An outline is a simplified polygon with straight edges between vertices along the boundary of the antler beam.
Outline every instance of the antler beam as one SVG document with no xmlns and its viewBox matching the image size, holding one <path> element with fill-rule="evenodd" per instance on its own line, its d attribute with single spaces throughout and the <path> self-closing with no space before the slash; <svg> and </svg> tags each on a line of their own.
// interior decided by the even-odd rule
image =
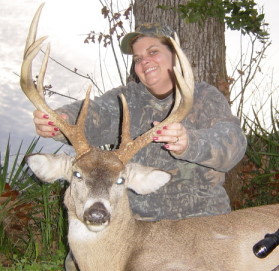
<svg viewBox="0 0 279 271">
<path fill-rule="evenodd" d="M 70 125 L 53 110 L 48 106 L 44 98 L 44 88 L 43 84 L 45 75 L 50 52 L 50 46 L 48 45 L 40 71 L 37 84 L 36 86 L 32 78 L 32 62 L 37 55 L 47 37 L 43 37 L 37 40 L 36 39 L 38 25 L 42 9 L 44 5 L 43 3 L 38 9 L 31 23 L 26 43 L 21 71 L 20 84 L 22 89 L 25 94 L 37 109 L 48 114 L 51 119 L 72 144 L 77 154 L 77 158 L 88 151 L 93 148 L 88 143 L 84 131 L 84 127 L 89 101 L 91 87 L 88 88 L 85 100 L 76 125 Z"/>
</svg>

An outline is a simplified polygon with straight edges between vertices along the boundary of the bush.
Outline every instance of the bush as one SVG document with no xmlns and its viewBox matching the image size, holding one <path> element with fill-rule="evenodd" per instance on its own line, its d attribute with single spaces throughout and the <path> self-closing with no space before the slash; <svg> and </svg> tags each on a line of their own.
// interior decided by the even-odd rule
<svg viewBox="0 0 279 271">
<path fill-rule="evenodd" d="M 25 155 L 31 154 L 40 138 L 32 140 L 27 150 L 23 155 L 21 153 L 22 141 L 15 156 L 11 155 L 9 138 L 7 145 L 3 163 L 0 168 L 0 250 L 2 266 L 0 270 L 8 270 L 2 268 L 14 266 L 10 270 L 39 270 L 36 263 L 39 262 L 40 265 L 47 265 L 49 269 L 44 268 L 40 270 L 58 270 L 56 265 L 55 269 L 51 269 L 50 260 L 55 263 L 59 263 L 63 262 L 67 249 L 67 243 L 65 239 L 67 232 L 67 222 L 65 210 L 62 202 L 63 194 L 66 188 L 66 184 L 57 182 L 53 184 L 43 184 L 31 174 L 24 160 Z M 31 264 L 29 268 L 27 264 Z"/>
</svg>

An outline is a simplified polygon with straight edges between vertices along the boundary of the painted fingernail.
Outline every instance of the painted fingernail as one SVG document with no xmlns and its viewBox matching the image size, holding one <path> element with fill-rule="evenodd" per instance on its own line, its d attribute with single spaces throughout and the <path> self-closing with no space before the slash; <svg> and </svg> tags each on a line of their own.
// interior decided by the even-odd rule
<svg viewBox="0 0 279 271">
<path fill-rule="evenodd" d="M 159 130 L 158 129 L 157 134 L 161 134 L 162 132 L 163 131 Z"/>
<path fill-rule="evenodd" d="M 160 138 L 157 137 L 153 137 L 153 141 L 156 141 Z"/>
<path fill-rule="evenodd" d="M 58 127 L 54 127 L 54 131 L 59 131 L 59 128 Z"/>
<path fill-rule="evenodd" d="M 163 129 L 168 129 L 167 126 L 163 126 Z"/>
<path fill-rule="evenodd" d="M 52 136 L 55 136 L 57 134 L 53 133 L 52 132 Z"/>
<path fill-rule="evenodd" d="M 48 119 L 50 117 L 46 114 L 42 116 L 44 117 L 42 118 Z"/>
<path fill-rule="evenodd" d="M 50 121 L 49 120 L 48 125 L 49 125 L 53 126 L 54 124 L 54 122 Z"/>
<path fill-rule="evenodd" d="M 166 143 L 163 147 L 167 149 L 169 149 L 169 145 L 167 144 Z"/>
</svg>

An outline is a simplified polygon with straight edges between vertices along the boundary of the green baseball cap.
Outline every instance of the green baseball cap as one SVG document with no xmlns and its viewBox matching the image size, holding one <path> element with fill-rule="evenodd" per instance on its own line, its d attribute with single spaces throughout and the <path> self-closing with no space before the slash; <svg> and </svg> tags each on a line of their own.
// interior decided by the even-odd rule
<svg viewBox="0 0 279 271">
<path fill-rule="evenodd" d="M 173 37 L 174 33 L 174 32 L 169 26 L 163 25 L 163 26 L 157 23 L 146 23 L 140 25 L 136 27 L 135 32 L 132 32 L 125 35 L 122 40 L 120 46 L 122 53 L 127 54 L 132 54 L 132 50 L 131 43 L 138 35 L 142 35 L 158 37 Z"/>
</svg>

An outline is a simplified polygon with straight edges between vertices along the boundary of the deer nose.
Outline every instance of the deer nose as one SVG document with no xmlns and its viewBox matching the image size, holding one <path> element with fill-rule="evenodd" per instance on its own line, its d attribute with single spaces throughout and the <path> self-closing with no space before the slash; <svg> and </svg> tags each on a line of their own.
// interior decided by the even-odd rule
<svg viewBox="0 0 279 271">
<path fill-rule="evenodd" d="M 102 224 L 108 222 L 110 219 L 110 215 L 106 208 L 105 208 L 104 204 L 100 202 L 97 202 L 95 203 L 85 211 L 84 216 L 84 220 L 86 224 Z"/>
</svg>

